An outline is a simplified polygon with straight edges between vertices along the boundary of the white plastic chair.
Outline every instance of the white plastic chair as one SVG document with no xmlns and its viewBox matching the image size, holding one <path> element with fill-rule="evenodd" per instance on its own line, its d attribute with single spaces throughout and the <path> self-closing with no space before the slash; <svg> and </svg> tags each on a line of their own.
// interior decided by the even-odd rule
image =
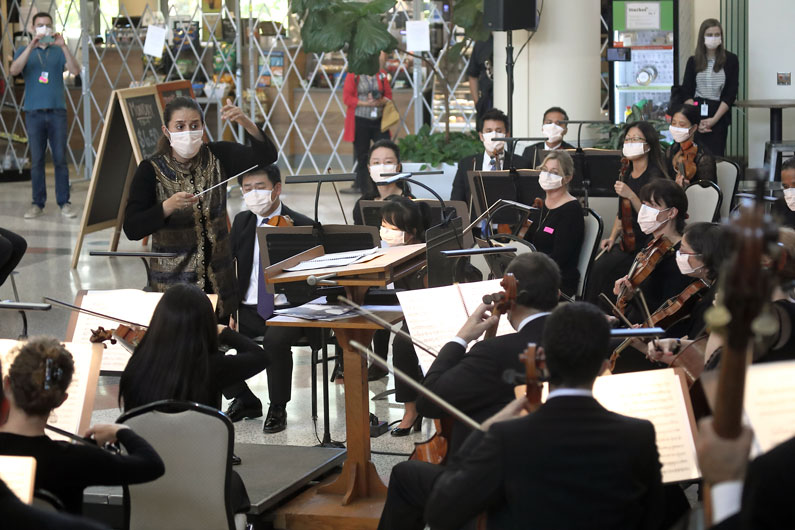
<svg viewBox="0 0 795 530">
<path fill-rule="evenodd" d="M 578 269 L 580 274 L 575 298 L 582 299 L 586 288 L 589 274 L 603 234 L 604 226 L 602 219 L 593 209 L 588 208 L 584 210 L 584 234 L 583 243 L 578 260 Z"/>
<path fill-rule="evenodd" d="M 718 219 L 719 214 L 722 201 L 722 196 L 721 189 L 713 182 L 706 180 L 700 180 L 690 185 L 685 191 L 688 201 L 688 223 L 707 222 L 712 222 Z"/>
<path fill-rule="evenodd" d="M 729 216 L 737 191 L 740 173 L 740 167 L 736 162 L 725 159 L 716 159 L 717 175 L 717 184 L 723 194 L 723 198 L 720 210 L 720 218 L 726 218 Z"/>
</svg>

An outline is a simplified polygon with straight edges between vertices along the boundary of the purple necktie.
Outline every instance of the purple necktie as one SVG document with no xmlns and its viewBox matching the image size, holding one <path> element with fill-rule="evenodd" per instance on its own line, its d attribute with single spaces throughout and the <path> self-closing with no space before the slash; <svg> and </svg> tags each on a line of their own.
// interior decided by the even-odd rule
<svg viewBox="0 0 795 530">
<path fill-rule="evenodd" d="M 265 321 L 273 315 L 274 305 L 274 295 L 267 292 L 261 258 L 260 260 L 257 281 L 258 285 L 257 302 L 257 312 Z M 268 222 L 265 218 L 260 226 L 264 225 Z"/>
</svg>

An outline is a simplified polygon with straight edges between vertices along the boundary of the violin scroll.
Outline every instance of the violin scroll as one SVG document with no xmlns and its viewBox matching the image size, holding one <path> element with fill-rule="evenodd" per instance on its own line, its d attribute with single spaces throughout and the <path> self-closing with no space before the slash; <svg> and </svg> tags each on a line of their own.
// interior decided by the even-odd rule
<svg viewBox="0 0 795 530">
<path fill-rule="evenodd" d="M 106 330 L 104 327 L 100 326 L 96 329 L 91 331 L 91 336 L 88 340 L 92 343 L 102 343 L 108 341 L 112 344 L 118 343 L 114 337 L 114 330 Z"/>
</svg>

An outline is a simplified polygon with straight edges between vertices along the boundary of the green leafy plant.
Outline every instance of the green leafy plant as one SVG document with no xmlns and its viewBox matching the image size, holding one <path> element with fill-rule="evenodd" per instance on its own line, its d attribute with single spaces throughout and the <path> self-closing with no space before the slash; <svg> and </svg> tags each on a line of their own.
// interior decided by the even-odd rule
<svg viewBox="0 0 795 530">
<path fill-rule="evenodd" d="M 589 126 L 598 132 L 600 137 L 594 145 L 597 148 L 619 150 L 622 148 L 621 142 L 621 134 L 626 124 L 641 121 L 646 121 L 653 125 L 655 129 L 659 133 L 668 129 L 669 125 L 667 121 L 656 116 L 653 104 L 650 100 L 641 100 L 630 108 L 630 112 L 626 117 L 625 123 L 613 124 L 593 124 Z M 663 146 L 669 145 L 661 133 L 659 137 Z"/>
<path fill-rule="evenodd" d="M 397 0 L 372 0 L 368 2 L 349 2 L 342 0 L 294 0 L 291 9 L 292 13 L 297 14 L 303 21 L 301 36 L 304 49 L 310 53 L 321 53 L 337 51 L 347 47 L 347 55 L 350 71 L 356 74 L 374 75 L 380 70 L 379 55 L 381 51 L 391 51 L 397 47 L 397 41 L 388 31 L 383 15 L 395 6 Z"/>
<path fill-rule="evenodd" d="M 482 150 L 482 144 L 476 131 L 449 133 L 449 139 L 446 139 L 446 133 L 430 133 L 429 125 L 424 125 L 417 134 L 408 135 L 400 139 L 398 143 L 401 153 L 401 157 L 404 161 L 423 162 L 433 167 L 437 167 L 443 163 L 456 164 L 464 157 L 478 153 Z"/>
</svg>

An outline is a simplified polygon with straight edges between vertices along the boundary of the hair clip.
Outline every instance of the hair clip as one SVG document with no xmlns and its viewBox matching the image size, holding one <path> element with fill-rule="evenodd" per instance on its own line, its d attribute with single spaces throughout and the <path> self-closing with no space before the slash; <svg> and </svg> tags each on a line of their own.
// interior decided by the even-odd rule
<svg viewBox="0 0 795 530">
<path fill-rule="evenodd" d="M 52 358 L 48 358 L 45 362 L 44 390 L 49 390 L 52 384 L 60 381 L 63 375 L 63 369 L 59 367 L 54 369 L 53 366 L 54 362 Z"/>
</svg>

